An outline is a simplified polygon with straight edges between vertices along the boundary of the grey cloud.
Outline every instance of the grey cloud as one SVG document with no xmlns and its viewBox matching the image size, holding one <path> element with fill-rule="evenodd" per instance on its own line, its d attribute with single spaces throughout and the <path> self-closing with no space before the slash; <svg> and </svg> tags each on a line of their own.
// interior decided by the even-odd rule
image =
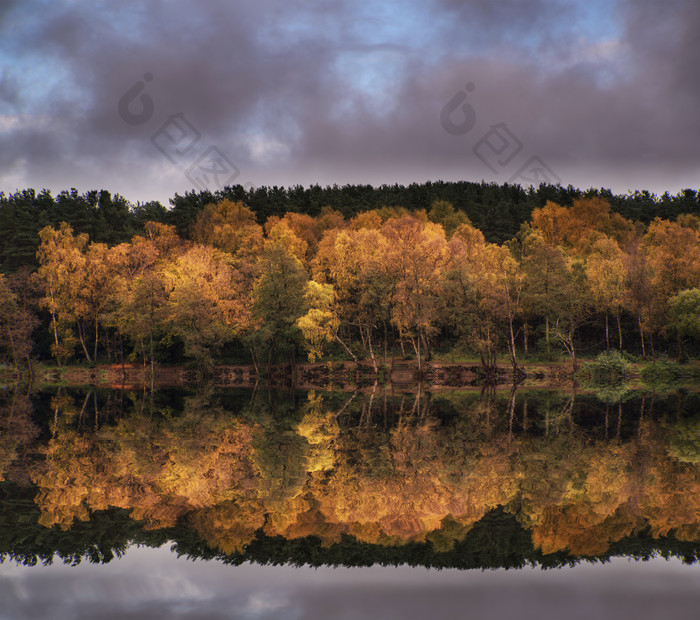
<svg viewBox="0 0 700 620">
<path fill-rule="evenodd" d="M 533 154 L 538 154 L 558 170 L 578 170 L 574 182 L 596 185 L 598 180 L 584 173 L 601 165 L 624 170 L 647 166 L 657 169 L 659 183 L 671 172 L 691 173 L 700 167 L 698 151 L 700 75 L 695 68 L 700 60 L 700 5 L 693 2 L 620 2 L 618 16 L 626 27 L 610 55 L 589 53 L 566 22 L 577 15 L 573 3 L 435 0 L 430 6 L 430 49 L 414 45 L 410 35 L 365 36 L 383 18 L 359 11 L 353 3 L 327 0 L 309 9 L 307 3 L 262 1 L 253 3 L 148 2 L 125 16 L 118 4 L 51 3 L 40 21 L 23 5 L 0 11 L 0 23 L 20 24 L 20 32 L 0 43 L 0 50 L 11 56 L 22 45 L 35 56 L 67 68 L 68 78 L 38 102 L 30 84 L 11 66 L 0 75 L 0 101 L 10 110 L 50 117 L 52 122 L 29 123 L 6 131 L 0 164 L 6 171 L 19 161 L 27 161 L 26 180 L 64 179 L 63 187 L 82 183 L 94 188 L 128 178 L 135 165 L 153 173 L 166 163 L 148 138 L 171 113 L 183 112 L 207 142 L 215 144 L 258 183 L 365 182 L 487 177 L 491 174 L 470 152 L 474 144 L 492 123 L 505 122 Z M 440 108 L 469 80 L 478 87 L 469 97 L 477 112 L 478 124 L 467 136 L 456 138 L 443 131 L 439 123 Z M 115 111 L 121 95 L 148 71 L 156 77 L 146 86 L 155 103 L 154 117 L 142 127 L 127 126 Z M 368 88 L 348 66 L 370 68 L 380 77 Z M 161 196 L 171 196 L 178 187 L 164 188 L 152 179 Z M 469 36 L 481 46 L 476 52 L 463 44 Z"/>
</svg>

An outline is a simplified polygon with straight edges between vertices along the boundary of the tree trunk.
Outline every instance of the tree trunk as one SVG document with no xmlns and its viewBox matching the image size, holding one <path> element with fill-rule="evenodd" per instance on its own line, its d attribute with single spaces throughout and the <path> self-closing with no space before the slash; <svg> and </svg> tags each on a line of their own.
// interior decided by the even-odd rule
<svg viewBox="0 0 700 620">
<path fill-rule="evenodd" d="M 638 322 L 640 337 L 642 352 L 642 359 L 646 361 L 647 357 L 646 356 L 645 344 L 644 339 L 644 335 L 642 325 L 641 316 L 638 315 Z"/>
<path fill-rule="evenodd" d="M 254 350 L 252 346 L 249 346 L 249 350 L 251 354 L 253 363 L 256 373 L 257 374 L 259 373 L 259 369 L 257 359 Z"/>
<path fill-rule="evenodd" d="M 385 368 L 387 364 L 388 350 L 388 336 L 387 325 L 386 321 L 383 321 L 384 335 L 384 355 L 383 362 Z"/>
<path fill-rule="evenodd" d="M 509 437 L 512 436 L 514 418 L 515 416 L 515 398 L 517 387 L 518 386 L 514 383 L 511 389 L 509 404 Z"/>
<path fill-rule="evenodd" d="M 678 357 L 679 361 L 685 360 L 685 356 L 682 344 L 682 337 L 680 331 L 681 330 L 677 330 L 677 339 L 678 353 Z"/>
<path fill-rule="evenodd" d="M 356 357 L 342 339 L 336 334 L 334 335 L 335 339 L 341 344 L 348 354 L 352 357 L 353 361 L 357 363 L 357 359 Z"/>
<path fill-rule="evenodd" d="M 121 368 L 122 372 L 122 390 L 124 389 L 125 383 L 125 367 L 123 347 L 123 338 L 121 334 L 119 335 L 120 349 Z"/>
<path fill-rule="evenodd" d="M 58 336 L 56 314 L 52 310 L 52 322 L 56 351 L 57 364 L 60 368 L 62 366 L 60 356 L 59 340 Z"/>
<path fill-rule="evenodd" d="M 13 336 L 12 337 L 12 332 L 8 324 L 6 330 L 10 344 L 11 349 L 14 369 L 17 374 L 19 370 L 17 359 L 17 354 Z"/>
<path fill-rule="evenodd" d="M 619 350 L 622 351 L 623 347 L 620 316 L 620 312 L 618 311 L 616 315 L 618 331 L 619 341 Z"/>
<path fill-rule="evenodd" d="M 511 361 L 512 366 L 514 371 L 516 371 L 518 367 L 516 355 L 515 342 L 515 338 L 513 328 L 513 318 L 509 316 L 510 345 Z"/>
<path fill-rule="evenodd" d="M 80 321 L 77 321 L 78 333 L 80 342 L 87 360 L 89 363 L 93 363 L 91 357 L 87 349 L 84 334 L 81 323 Z"/>
<path fill-rule="evenodd" d="M 368 326 L 368 334 L 367 338 L 368 346 L 375 374 L 378 374 L 378 368 L 373 349 L 371 335 L 371 331 Z"/>
<path fill-rule="evenodd" d="M 95 431 L 97 431 L 99 427 L 99 412 L 97 399 L 96 392 L 92 391 L 94 410 L 95 418 L 94 416 Z"/>
<path fill-rule="evenodd" d="M 29 388 L 30 390 L 33 383 L 34 376 L 33 369 L 33 368 L 30 355 L 28 354 L 26 358 L 27 367 L 29 375 Z"/>
<path fill-rule="evenodd" d="M 420 340 L 420 334 L 416 337 L 410 336 L 410 341 L 413 347 L 416 356 L 416 360 L 418 365 L 419 372 L 421 368 L 421 363 Z"/>
<path fill-rule="evenodd" d="M 296 346 L 290 353 L 290 361 L 291 381 L 292 387 L 296 387 L 296 379 L 297 375 L 296 368 Z"/>
<path fill-rule="evenodd" d="M 528 339 L 529 325 L 527 321 L 524 321 L 523 326 L 523 333 L 524 353 L 526 357 L 528 354 Z"/>
<path fill-rule="evenodd" d="M 99 323 L 97 318 L 96 316 L 94 324 L 95 330 L 95 337 L 93 353 L 93 358 L 96 362 L 97 358 L 99 338 Z"/>
<path fill-rule="evenodd" d="M 418 369 L 419 373 L 420 373 L 422 369 L 421 350 L 420 334 L 420 330 L 418 330 L 417 347 L 417 355 Z"/>
<path fill-rule="evenodd" d="M 423 345 L 424 353 L 424 357 L 426 361 L 430 361 L 431 357 L 431 351 L 428 340 L 427 336 L 423 333 L 420 333 L 420 337 L 422 341 Z"/>
<path fill-rule="evenodd" d="M 152 330 L 149 330 L 149 344 L 150 352 L 149 350 L 150 358 L 150 372 L 151 376 L 150 379 L 151 389 L 151 393 L 154 390 L 155 376 L 154 351 L 153 334 Z"/>
<path fill-rule="evenodd" d="M 143 372 L 144 390 L 145 392 L 145 385 L 147 370 L 147 359 L 145 345 L 142 337 L 140 337 L 140 345 L 142 353 L 143 368 Z"/>
<path fill-rule="evenodd" d="M 578 368 L 578 364 L 576 356 L 575 345 L 575 328 L 572 326 L 569 330 L 568 336 L 570 344 L 573 368 L 573 371 L 576 372 Z"/>
<path fill-rule="evenodd" d="M 610 350 L 609 331 L 609 325 L 608 314 L 609 313 L 605 312 L 605 328 L 606 346 L 606 350 Z"/>
<path fill-rule="evenodd" d="M 358 323 L 358 325 L 360 332 L 362 346 L 365 350 L 367 347 L 363 328 L 361 323 Z"/>
</svg>

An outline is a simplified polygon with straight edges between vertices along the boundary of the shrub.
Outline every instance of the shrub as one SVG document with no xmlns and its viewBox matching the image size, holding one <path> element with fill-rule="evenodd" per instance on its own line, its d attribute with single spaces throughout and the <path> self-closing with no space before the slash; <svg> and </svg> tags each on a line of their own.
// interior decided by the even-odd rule
<svg viewBox="0 0 700 620">
<path fill-rule="evenodd" d="M 641 377 L 644 382 L 649 385 L 670 384 L 677 383 L 683 379 L 683 370 L 676 364 L 672 363 L 665 359 L 660 359 L 650 364 L 648 364 L 641 370 Z"/>
<path fill-rule="evenodd" d="M 594 361 L 588 362 L 584 364 L 577 375 L 577 377 L 580 381 L 594 385 L 608 385 L 621 383 L 629 374 L 631 365 L 624 355 L 616 350 L 610 350 L 599 354 Z"/>
</svg>

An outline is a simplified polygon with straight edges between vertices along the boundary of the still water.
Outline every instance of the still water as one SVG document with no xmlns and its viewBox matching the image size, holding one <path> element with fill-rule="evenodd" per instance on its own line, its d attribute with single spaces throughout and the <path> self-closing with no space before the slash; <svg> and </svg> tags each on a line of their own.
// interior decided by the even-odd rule
<svg viewBox="0 0 700 620">
<path fill-rule="evenodd" d="M 131 548 L 124 557 L 104 565 L 18 567 L 0 564 L 0 596 L 3 608 L 0 617 L 23 619 L 46 618 L 83 620 L 128 618 L 169 619 L 187 618 L 326 619 L 450 620 L 460 618 L 489 619 L 514 618 L 525 620 L 551 618 L 616 620 L 622 618 L 697 620 L 700 601 L 700 571 L 675 559 L 633 563 L 618 558 L 605 565 L 582 565 L 550 571 L 528 568 L 512 571 L 497 569 L 490 571 L 431 570 L 411 567 L 319 568 L 255 565 L 228 566 L 215 562 L 178 560 L 168 549 Z"/>
<path fill-rule="evenodd" d="M 137 392 L 56 389 L 32 395 L 6 389 L 0 400 L 0 618 L 230 618 L 531 618 L 698 618 L 700 613 L 700 398 L 685 391 L 657 393 L 496 390 L 401 394 L 377 389 L 356 393 L 225 390 Z"/>
</svg>

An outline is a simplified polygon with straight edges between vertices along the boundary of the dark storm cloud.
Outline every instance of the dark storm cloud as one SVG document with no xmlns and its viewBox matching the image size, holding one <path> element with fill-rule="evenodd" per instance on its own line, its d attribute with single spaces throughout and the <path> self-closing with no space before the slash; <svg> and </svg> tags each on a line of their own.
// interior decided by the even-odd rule
<svg viewBox="0 0 700 620">
<path fill-rule="evenodd" d="M 620 4 L 617 13 L 623 28 L 619 38 L 597 42 L 584 38 L 585 31 L 572 29 L 570 37 L 545 31 L 529 45 L 523 42 L 518 60 L 511 55 L 494 56 L 489 60 L 474 58 L 463 60 L 463 74 L 478 85 L 475 100 L 490 122 L 505 121 L 531 152 L 538 154 L 581 184 L 588 170 L 613 169 L 622 178 L 637 169 L 656 183 L 684 174 L 697 180 L 700 169 L 698 119 L 699 83 L 700 41 L 697 30 L 700 23 L 700 5 L 693 2 L 626 2 Z M 550 18 L 557 3 L 540 3 Z M 588 183 L 596 184 L 594 175 L 588 174 Z M 456 58 L 454 70 L 461 62 Z"/>
<path fill-rule="evenodd" d="M 31 85 L 19 86 L 16 70 L 4 79 L 11 114 L 31 111 L 37 118 L 51 116 L 50 127 L 27 124 L 14 130 L 7 141 L 14 146 L 0 154 L 0 164 L 6 168 L 24 160 L 32 176 L 40 177 L 50 168 L 54 170 L 59 162 L 77 173 L 96 157 L 113 173 L 139 159 L 157 166 L 165 162 L 147 138 L 172 114 L 183 112 L 207 142 L 214 143 L 243 166 L 250 164 L 249 134 L 263 146 L 298 139 L 305 129 L 298 126 L 298 112 L 322 100 L 333 87 L 341 90 L 330 67 L 343 44 L 355 44 L 348 35 L 338 10 L 343 8 L 341 3 L 322 3 L 312 11 L 303 11 L 319 33 L 304 32 L 303 24 L 294 23 L 296 4 L 262 3 L 210 3 L 195 6 L 184 2 L 150 2 L 140 6 L 140 12 L 123 16 L 114 3 L 93 7 L 76 3 L 47 5 L 45 19 L 37 20 L 25 16 L 23 36 L 9 37 L 7 47 L 17 49 L 21 38 L 28 54 L 66 69 L 67 79 L 52 86 L 43 101 L 36 102 Z M 155 103 L 155 115 L 148 125 L 135 129 L 126 125 L 116 112 L 117 103 L 125 91 L 148 71 L 156 77 L 148 88 Z M 66 184 L 78 182 L 67 174 Z"/>
<path fill-rule="evenodd" d="M 534 3 L 439 0 L 430 3 L 384 3 L 364 7 L 337 0 L 314 3 L 261 1 L 254 3 L 156 1 L 131 5 L 128 13 L 117 3 L 46 2 L 38 13 L 33 3 L 0 4 L 0 132 L 0 189 L 14 191 L 9 183 L 111 186 L 133 199 L 151 197 L 131 194 L 125 184 L 138 171 L 137 187 L 165 197 L 188 186 L 148 139 L 171 114 L 181 112 L 202 135 L 202 144 L 215 144 L 255 183 L 402 182 L 432 178 L 488 178 L 492 174 L 472 153 L 472 147 L 493 123 L 506 123 L 527 148 L 556 168 L 565 183 L 599 185 L 594 173 L 601 168 L 620 172 L 653 166 L 660 182 L 699 169 L 697 105 L 700 97 L 700 38 L 700 4 L 692 2 L 620 2 L 612 14 L 593 14 L 594 20 L 618 19 L 621 27 L 609 41 L 593 38 L 591 27 L 580 26 L 584 4 L 538 0 Z M 469 81 L 477 86 L 469 99 L 477 113 L 477 126 L 466 136 L 448 135 L 439 124 L 440 109 Z M 138 128 L 125 123 L 116 111 L 120 96 L 148 71 L 155 77 L 146 87 L 156 106 L 152 120 Z"/>
<path fill-rule="evenodd" d="M 663 112 L 672 117 L 673 123 L 680 131 L 688 132 L 684 143 L 686 150 L 682 154 L 698 154 L 697 141 L 700 136 L 700 117 L 698 113 L 700 98 L 700 3 L 687 0 L 681 2 L 661 3 L 645 1 L 639 2 L 628 2 L 623 5 L 626 25 L 625 36 L 632 50 L 639 81 L 638 95 L 642 98 L 653 96 L 659 112 Z"/>
<path fill-rule="evenodd" d="M 518 0 L 502 0 L 495 2 L 491 0 L 437 0 L 436 5 L 440 10 L 445 12 L 454 27 L 456 36 L 463 37 L 467 33 L 470 38 L 476 37 L 492 45 L 504 42 L 493 39 L 508 34 L 512 35 L 513 40 L 509 42 L 517 45 L 518 39 L 537 30 L 546 32 L 550 36 L 558 31 L 560 25 L 569 23 L 572 16 L 571 7 L 561 3 L 556 4 L 549 0 L 532 0 L 525 2 Z"/>
</svg>

